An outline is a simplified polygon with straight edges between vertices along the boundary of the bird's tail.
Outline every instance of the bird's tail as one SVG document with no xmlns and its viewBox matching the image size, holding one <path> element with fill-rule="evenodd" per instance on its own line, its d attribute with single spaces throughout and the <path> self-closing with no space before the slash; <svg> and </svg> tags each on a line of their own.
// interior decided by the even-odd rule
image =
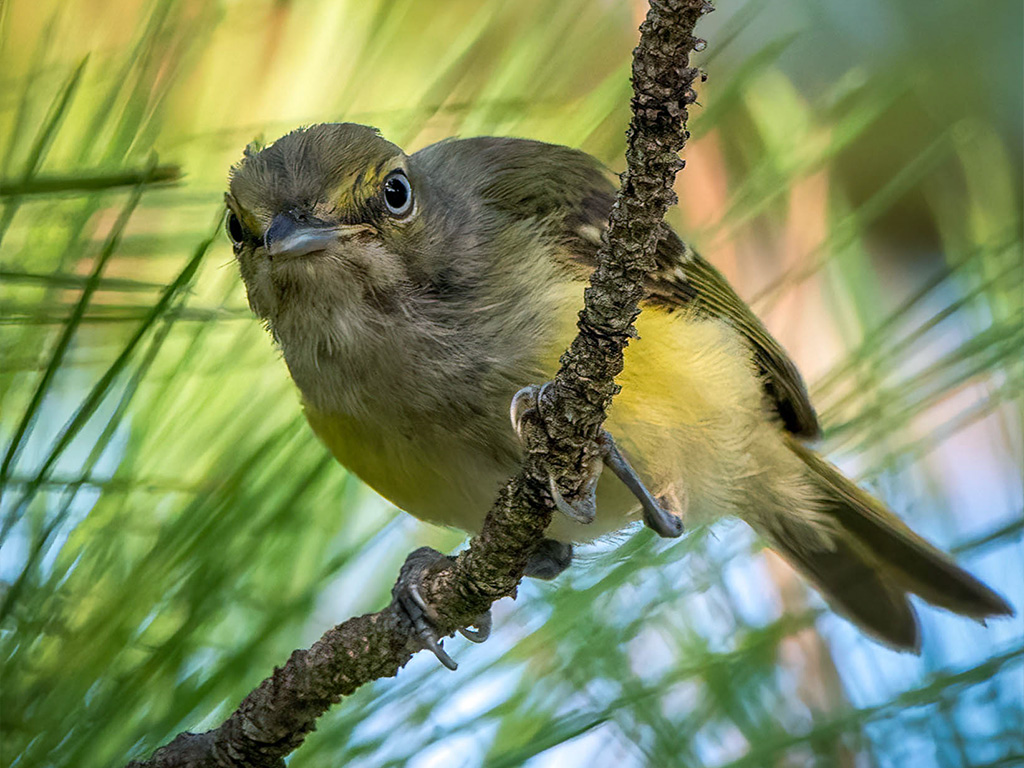
<svg viewBox="0 0 1024 768">
<path fill-rule="evenodd" d="M 910 592 L 937 606 L 980 621 L 989 616 L 1013 615 L 1013 609 L 1002 597 L 954 563 L 952 559 L 908 528 L 901 520 L 812 451 L 788 436 L 790 450 L 806 464 L 818 509 L 831 546 L 825 549 L 807 543 L 815 538 L 798 528 L 808 525 L 806 518 L 786 515 L 767 522 L 764 532 L 777 552 L 821 590 L 833 608 L 882 641 L 900 650 L 919 651 L 920 635 L 916 614 L 907 597 Z"/>
</svg>

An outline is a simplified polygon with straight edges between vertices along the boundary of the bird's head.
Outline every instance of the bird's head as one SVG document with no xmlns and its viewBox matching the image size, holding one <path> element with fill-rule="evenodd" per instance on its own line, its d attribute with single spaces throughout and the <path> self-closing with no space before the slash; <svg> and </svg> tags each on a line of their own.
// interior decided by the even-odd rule
<svg viewBox="0 0 1024 768">
<path fill-rule="evenodd" d="M 243 159 L 232 169 L 227 200 L 226 231 L 232 242 L 252 309 L 273 327 L 288 313 L 305 313 L 319 306 L 359 308 L 369 303 L 385 303 L 412 278 L 421 225 L 417 180 L 402 149 L 382 138 L 375 129 L 355 124 L 322 124 L 294 131 L 261 150 L 248 149 Z"/>
</svg>

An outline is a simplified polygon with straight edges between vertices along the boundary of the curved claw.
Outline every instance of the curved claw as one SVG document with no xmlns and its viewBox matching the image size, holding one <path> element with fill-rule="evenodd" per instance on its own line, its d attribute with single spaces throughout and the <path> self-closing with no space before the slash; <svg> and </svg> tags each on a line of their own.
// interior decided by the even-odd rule
<svg viewBox="0 0 1024 768">
<path fill-rule="evenodd" d="M 430 624 L 437 624 L 439 620 L 437 613 L 425 600 L 421 595 L 418 578 L 422 575 L 423 569 L 417 569 L 417 579 L 410 579 L 405 586 L 405 590 L 406 594 L 412 601 L 422 616 Z M 422 548 L 412 554 L 421 553 L 423 549 L 428 548 Z M 442 557 L 440 553 L 435 553 Z"/>
<path fill-rule="evenodd" d="M 458 632 L 469 641 L 475 643 L 483 643 L 489 638 L 492 626 L 492 622 L 490 612 L 479 615 L 475 621 L 476 631 L 472 630 L 467 627 L 459 628 Z"/>
<path fill-rule="evenodd" d="M 431 651 L 439 661 L 443 665 L 451 671 L 457 671 L 458 665 L 452 657 L 445 652 L 440 641 L 432 631 L 421 633 L 420 638 L 427 650 Z"/>
<path fill-rule="evenodd" d="M 516 392 L 511 401 L 509 415 L 513 428 L 518 436 L 522 439 L 522 424 L 525 417 L 529 414 L 536 411 L 536 389 L 533 385 L 523 388 Z"/>
<path fill-rule="evenodd" d="M 517 435 L 522 439 L 522 425 L 526 417 L 540 412 L 540 404 L 546 390 L 550 386 L 551 381 L 538 385 L 529 385 L 516 392 L 512 399 L 510 406 L 510 419 Z"/>
<path fill-rule="evenodd" d="M 570 519 L 582 524 L 589 524 L 593 522 L 596 516 L 596 488 L 597 482 L 596 478 L 589 480 L 578 501 L 571 503 L 567 501 L 561 493 L 553 476 L 549 476 L 549 490 L 556 508 Z"/>
<path fill-rule="evenodd" d="M 430 650 L 444 666 L 453 671 L 457 669 L 458 665 L 443 649 L 442 642 L 438 637 L 433 625 L 426 617 L 434 613 L 424 601 L 416 586 L 410 585 L 404 595 L 398 598 L 400 603 L 412 622 L 416 636 L 425 649 Z"/>
<path fill-rule="evenodd" d="M 445 652 L 435 629 L 437 617 L 436 613 L 432 608 L 423 598 L 417 581 L 409 580 L 398 593 L 397 597 L 399 602 L 412 622 L 417 638 L 426 650 L 430 650 L 444 666 L 453 671 L 457 669 L 458 665 L 450 655 Z"/>
</svg>

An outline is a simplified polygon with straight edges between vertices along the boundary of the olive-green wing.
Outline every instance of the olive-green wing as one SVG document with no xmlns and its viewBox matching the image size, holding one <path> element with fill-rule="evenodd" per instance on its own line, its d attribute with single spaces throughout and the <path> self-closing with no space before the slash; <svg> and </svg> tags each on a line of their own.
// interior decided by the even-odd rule
<svg viewBox="0 0 1024 768">
<path fill-rule="evenodd" d="M 717 269 L 683 243 L 670 227 L 663 225 L 663 233 L 656 253 L 657 269 L 649 281 L 650 296 L 648 301 L 657 303 L 671 311 L 685 307 L 702 315 L 722 319 L 737 330 L 749 345 L 762 378 L 762 384 L 768 401 L 776 411 L 785 429 L 801 438 L 817 438 L 820 434 L 820 427 L 801 375 L 780 345 Z M 604 182 L 577 191 L 574 205 L 563 221 L 562 229 L 569 251 L 582 261 L 592 265 L 614 200 L 614 190 Z"/>
<path fill-rule="evenodd" d="M 480 165 L 480 172 L 488 180 L 479 193 L 489 206 L 515 218 L 531 218 L 548 223 L 561 245 L 559 252 L 570 254 L 576 264 L 593 265 L 614 199 L 615 187 L 607 171 L 594 158 L 576 150 L 531 141 L 487 138 L 453 142 L 447 147 L 464 153 Z M 658 268 L 649 283 L 651 301 L 671 310 L 686 308 L 727 322 L 745 338 L 760 371 L 766 396 L 788 431 L 806 439 L 819 436 L 820 428 L 801 376 L 782 348 L 717 270 L 687 246 L 666 224 L 657 252 Z"/>
<path fill-rule="evenodd" d="M 701 314 L 722 319 L 740 332 L 753 351 L 753 356 L 761 374 L 764 389 L 787 431 L 804 438 L 815 438 L 821 434 L 815 410 L 811 404 L 801 375 L 786 353 L 744 301 L 739 297 L 718 270 L 682 242 L 674 232 L 665 226 L 666 232 L 657 250 L 658 269 L 651 277 L 650 285 L 651 295 L 649 300 L 670 309 L 689 307 Z"/>
</svg>

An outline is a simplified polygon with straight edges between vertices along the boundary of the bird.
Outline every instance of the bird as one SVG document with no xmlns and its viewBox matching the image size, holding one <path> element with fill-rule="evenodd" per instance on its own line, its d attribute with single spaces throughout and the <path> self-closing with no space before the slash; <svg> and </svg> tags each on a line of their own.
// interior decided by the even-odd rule
<svg viewBox="0 0 1024 768">
<path fill-rule="evenodd" d="M 408 155 L 373 128 L 352 123 L 327 123 L 298 128 L 266 146 L 250 145 L 230 171 L 225 224 L 252 310 L 265 324 L 299 391 L 307 422 L 338 462 L 399 508 L 430 523 L 477 533 L 500 488 L 521 463 L 522 445 L 509 413 L 537 404 L 538 384 L 551 379 L 570 340 L 617 192 L 614 177 L 599 161 L 578 149 L 509 137 L 451 138 Z M 593 514 L 581 515 L 563 503 L 527 567 L 527 575 L 552 579 L 572 563 L 573 545 L 593 541 L 642 519 L 662 535 L 675 536 L 686 526 L 739 517 L 821 594 L 832 608 L 873 638 L 897 650 L 920 652 L 921 632 L 911 593 L 938 607 L 977 620 L 1014 614 L 1006 600 L 954 562 L 812 448 L 822 429 L 800 373 L 778 342 L 714 267 L 663 223 L 634 339 L 625 350 L 624 369 L 605 424 L 605 463 L 614 471 L 599 475 Z"/>
</svg>

